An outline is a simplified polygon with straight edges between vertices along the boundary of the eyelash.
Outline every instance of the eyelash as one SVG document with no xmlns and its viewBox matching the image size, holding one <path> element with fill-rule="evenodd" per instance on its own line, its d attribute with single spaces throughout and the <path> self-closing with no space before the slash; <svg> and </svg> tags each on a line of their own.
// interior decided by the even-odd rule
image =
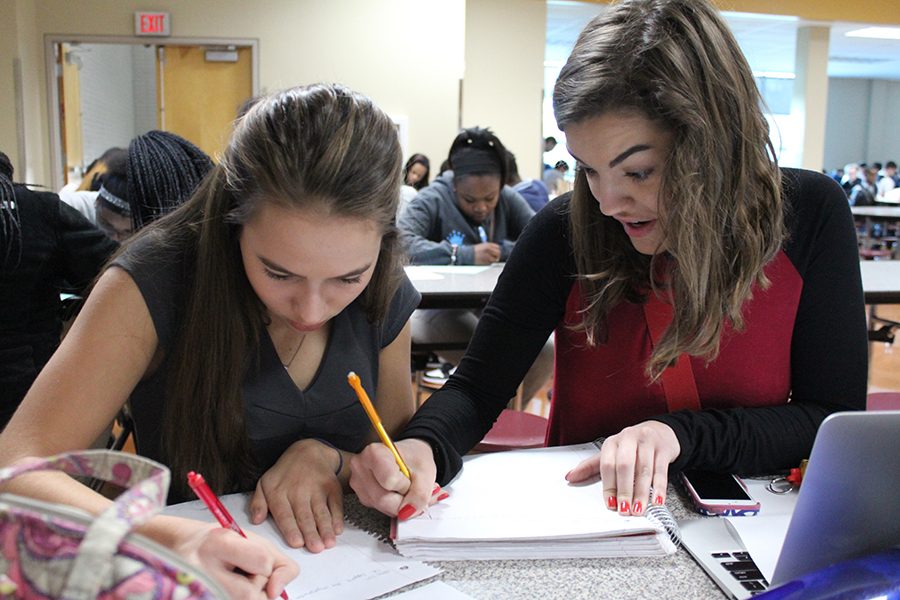
<svg viewBox="0 0 900 600">
<path fill-rule="evenodd" d="M 641 171 L 631 172 L 627 172 L 626 176 L 631 178 L 638 182 L 642 182 L 648 179 L 650 175 L 655 171 L 652 168 Z"/>
<path fill-rule="evenodd" d="M 290 276 L 276 273 L 268 269 L 264 269 L 265 275 L 270 278 L 277 281 L 284 281 L 289 280 Z M 361 275 L 355 277 L 340 279 L 341 283 L 349 285 L 356 284 L 360 282 L 362 278 Z"/>
<path fill-rule="evenodd" d="M 279 281 L 284 281 L 288 279 L 288 275 L 282 275 L 269 270 L 270 269 L 263 269 L 266 276 L 274 280 Z"/>
</svg>

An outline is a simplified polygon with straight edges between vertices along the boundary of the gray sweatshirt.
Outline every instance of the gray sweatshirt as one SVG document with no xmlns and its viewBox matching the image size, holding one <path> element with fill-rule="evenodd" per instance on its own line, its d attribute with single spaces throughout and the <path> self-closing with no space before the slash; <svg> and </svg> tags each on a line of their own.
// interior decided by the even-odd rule
<svg viewBox="0 0 900 600">
<path fill-rule="evenodd" d="M 474 245 L 482 242 L 478 226 L 469 221 L 458 207 L 452 184 L 453 174 L 448 170 L 419 192 L 402 213 L 398 221 L 402 242 L 412 264 L 425 264 L 438 265 L 450 263 L 453 242 L 458 245 L 456 265 L 474 265 Z M 493 214 L 482 226 L 489 237 L 488 241 L 501 245 L 501 261 L 505 261 L 528 222 L 535 214 L 525 200 L 510 187 L 504 186 Z"/>
</svg>

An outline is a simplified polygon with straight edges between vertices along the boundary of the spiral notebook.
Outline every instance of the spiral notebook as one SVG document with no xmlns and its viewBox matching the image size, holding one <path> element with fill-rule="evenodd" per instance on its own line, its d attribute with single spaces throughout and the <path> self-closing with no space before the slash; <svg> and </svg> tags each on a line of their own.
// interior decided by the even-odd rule
<svg viewBox="0 0 900 600">
<path fill-rule="evenodd" d="M 481 560 L 658 556 L 675 552 L 678 536 L 676 523 L 666 507 L 655 507 L 642 517 L 625 517 L 605 508 L 599 477 L 576 486 L 565 481 L 565 474 L 581 461 L 598 452 L 593 444 L 521 450 L 466 456 L 461 474 L 445 488 L 451 496 L 430 508 L 426 514 L 411 520 L 393 523 L 392 537 L 399 552 L 406 557 L 424 560 Z"/>
</svg>

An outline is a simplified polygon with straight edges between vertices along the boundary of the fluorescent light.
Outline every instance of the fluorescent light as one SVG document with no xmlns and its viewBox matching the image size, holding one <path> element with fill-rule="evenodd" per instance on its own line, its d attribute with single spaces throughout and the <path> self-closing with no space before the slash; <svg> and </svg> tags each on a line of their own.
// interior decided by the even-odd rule
<svg viewBox="0 0 900 600">
<path fill-rule="evenodd" d="M 848 37 L 852 37 L 880 39 L 900 40 L 900 27 L 867 27 L 850 31 L 845 34 Z"/>
<path fill-rule="evenodd" d="M 790 80 L 795 79 L 795 74 L 789 72 L 767 71 L 754 71 L 753 73 L 754 77 L 760 78 L 783 79 Z"/>
</svg>

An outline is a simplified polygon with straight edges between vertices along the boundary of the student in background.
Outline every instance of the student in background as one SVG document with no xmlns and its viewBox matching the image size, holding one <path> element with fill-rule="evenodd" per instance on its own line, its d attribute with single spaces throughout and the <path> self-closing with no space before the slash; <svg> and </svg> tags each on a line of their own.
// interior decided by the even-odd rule
<svg viewBox="0 0 900 600">
<path fill-rule="evenodd" d="M 456 374 L 421 407 L 396 444 L 412 473 L 411 482 L 397 475 L 391 454 L 375 444 L 353 461 L 351 484 L 363 502 L 389 514 L 417 514 L 426 507 L 435 479 L 445 484 L 460 470 L 460 456 L 474 446 L 490 428 L 551 330 L 556 329 L 557 357 L 548 438 L 550 445 L 580 443 L 605 438 L 599 452 L 564 476 L 573 484 L 601 474 L 604 505 L 624 515 L 642 514 L 649 503 L 664 503 L 669 472 L 690 468 L 756 474 L 787 470 L 808 456 L 820 422 L 834 411 L 862 409 L 866 404 L 867 336 L 855 230 L 846 197 L 834 181 L 820 173 L 778 167 L 752 72 L 718 10 L 704 0 L 627 0 L 613 5 L 586 26 L 558 78 L 553 95 L 556 119 L 579 166 L 573 193 L 553 201 L 535 217 L 515 247 Z M 682 394 L 668 387 L 672 381 L 682 386 Z"/>
<path fill-rule="evenodd" d="M 543 180 L 551 197 L 555 197 L 571 189 L 568 184 L 565 178 L 569 170 L 569 164 L 562 160 L 558 160 L 555 164 L 553 168 L 544 172 Z"/>
<path fill-rule="evenodd" d="M 252 522 L 260 523 L 271 513 L 287 544 L 317 552 L 334 545 L 343 525 L 342 489 L 349 476 L 349 457 L 377 437 L 345 376 L 353 369 L 373 396 L 387 431 L 396 434 L 414 411 L 409 374 L 409 317 L 420 298 L 401 268 L 402 252 L 393 222 L 401 176 L 401 153 L 392 120 L 368 99 L 340 86 L 317 85 L 278 92 L 257 102 L 237 124 L 224 156 L 188 202 L 132 237 L 100 278 L 66 339 L 0 438 L 0 463 L 85 447 L 128 400 L 136 428 L 137 452 L 168 465 L 173 471 L 170 502 L 192 498 L 184 477 L 189 470 L 201 471 L 216 493 L 253 491 L 248 510 Z M 106 500 L 67 477 L 44 473 L 9 484 L 19 493 L 71 503 L 94 513 L 109 504 Z M 176 550 L 216 539 L 215 526 L 168 517 L 156 517 L 142 532 Z M 283 556 L 268 547 L 268 565 L 277 565 L 264 592 L 274 598 L 294 571 Z M 261 594 L 260 578 L 242 578 L 243 589 L 229 588 L 235 598 Z M 220 565 L 211 573 L 227 586 L 233 584 L 228 567 Z"/>
<path fill-rule="evenodd" d="M 428 157 L 420 153 L 416 153 L 410 157 L 404 167 L 404 184 L 411 187 L 418 191 L 429 185 L 430 163 Z"/>
<path fill-rule="evenodd" d="M 532 209 L 537 212 L 549 202 L 549 194 L 546 186 L 542 181 L 534 179 L 523 180 L 518 172 L 518 168 L 515 156 L 512 152 L 508 151 L 507 159 L 508 167 L 508 172 L 506 184 L 523 197 Z"/>
<path fill-rule="evenodd" d="M 418 153 L 412 155 L 408 160 L 403 171 L 403 184 L 400 189 L 400 200 L 397 212 L 397 221 L 399 221 L 402 213 L 419 191 L 428 185 L 429 174 L 430 170 L 430 160 L 423 154 Z"/>
<path fill-rule="evenodd" d="M 194 144 L 182 137 L 170 132 L 152 130 L 133 139 L 128 147 L 127 173 L 128 197 L 134 229 L 138 230 L 155 220 L 171 212 L 189 198 L 213 167 L 210 157 Z"/>
<path fill-rule="evenodd" d="M 398 223 L 406 250 L 411 262 L 417 264 L 483 265 L 506 260 L 515 244 L 534 212 L 519 195 L 504 183 L 508 178 L 507 151 L 498 138 L 488 129 L 475 127 L 463 130 L 451 144 L 448 159 L 450 168 L 418 194 L 402 215 Z M 480 311 L 461 309 L 420 309 L 414 313 L 412 321 L 412 338 L 416 343 L 456 342 L 465 343 L 470 339 L 477 325 Z M 543 386 L 553 371 L 553 340 L 545 338 L 545 344 L 523 383 L 522 398 L 527 403 Z M 463 352 L 446 350 L 439 353 L 442 360 L 456 365 Z"/>
<path fill-rule="evenodd" d="M 520 234 L 534 213 L 521 197 L 505 184 L 507 177 L 506 148 L 490 130 L 477 127 L 463 130 L 453 141 L 448 156 L 449 168 L 418 194 L 398 222 L 404 246 L 412 264 L 437 264 L 482 265 L 506 260 Z"/>
<path fill-rule="evenodd" d="M 187 140 L 173 133 L 153 130 L 135 138 L 129 144 L 126 160 L 120 169 L 112 169 L 104 175 L 97 197 L 97 225 L 114 240 L 122 242 L 145 225 L 175 209 L 188 199 L 214 165 L 204 152 Z"/>
<path fill-rule="evenodd" d="M 0 429 L 6 425 L 28 390 L 59 344 L 62 330 L 62 304 L 60 298 L 61 285 L 65 282 L 69 291 L 82 292 L 97 275 L 118 245 L 98 230 L 73 208 L 61 202 L 56 194 L 31 190 L 24 185 L 12 183 L 13 169 L 7 156 L 0 151 L 0 215 L 2 222 L 0 233 L 0 329 Z"/>
<path fill-rule="evenodd" d="M 69 183 L 60 190 L 59 195 L 60 199 L 80 212 L 93 224 L 97 225 L 96 207 L 98 192 L 104 180 L 109 173 L 124 173 L 127 156 L 127 149 L 115 147 L 107 150 L 89 166 L 82 181 Z"/>
</svg>

